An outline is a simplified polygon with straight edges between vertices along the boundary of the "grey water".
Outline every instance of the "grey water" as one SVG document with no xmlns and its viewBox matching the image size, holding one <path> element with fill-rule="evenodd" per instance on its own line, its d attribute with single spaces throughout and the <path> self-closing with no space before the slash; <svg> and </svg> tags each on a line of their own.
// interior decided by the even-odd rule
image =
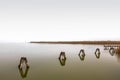
<svg viewBox="0 0 120 80">
<path fill-rule="evenodd" d="M 104 50 L 104 45 L 85 45 L 77 44 L 73 45 L 69 44 L 41 44 L 21 43 L 0 43 L 0 79 L 3 80 L 81 80 L 109 80 L 120 80 L 120 60 L 119 56 L 109 54 L 109 50 Z M 20 64 L 20 58 L 22 57 L 26 57 L 28 62 L 29 68 L 26 68 L 23 72 L 22 70 L 18 68 L 19 62 Z M 65 52 L 66 58 L 67 59 L 63 60 L 58 59 L 61 52 Z M 85 54 L 82 58 L 78 55 L 81 49 L 83 49 Z M 95 54 L 95 52 L 98 47 L 100 50 L 100 54 L 98 55 Z"/>
</svg>

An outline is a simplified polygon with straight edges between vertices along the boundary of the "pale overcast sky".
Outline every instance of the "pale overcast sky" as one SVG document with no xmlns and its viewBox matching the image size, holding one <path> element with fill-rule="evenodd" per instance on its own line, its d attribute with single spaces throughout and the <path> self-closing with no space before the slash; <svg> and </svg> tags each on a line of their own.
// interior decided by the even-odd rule
<svg viewBox="0 0 120 80">
<path fill-rule="evenodd" d="M 0 41 L 16 42 L 21 41 L 62 41 L 67 40 L 71 41 L 76 40 L 74 41 L 81 40 L 120 40 L 120 28 L 119 30 L 120 24 L 120 0 L 0 0 Z"/>
</svg>

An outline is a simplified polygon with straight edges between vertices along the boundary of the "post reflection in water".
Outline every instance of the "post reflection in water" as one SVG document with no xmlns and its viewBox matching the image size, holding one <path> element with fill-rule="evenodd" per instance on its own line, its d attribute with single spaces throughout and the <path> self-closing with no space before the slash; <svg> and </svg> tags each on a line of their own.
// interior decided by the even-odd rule
<svg viewBox="0 0 120 80">
<path fill-rule="evenodd" d="M 111 47 L 109 50 L 110 55 L 113 56 L 114 56 L 115 52 L 116 52 L 114 48 Z"/>
<path fill-rule="evenodd" d="M 66 57 L 65 52 L 61 52 L 59 56 L 59 59 L 61 66 L 65 66 L 66 61 Z"/>
<path fill-rule="evenodd" d="M 119 63 L 120 61 L 120 47 L 114 48 L 116 47 L 111 47 L 109 50 L 110 55 L 112 56 L 116 56 L 116 57 Z"/>
<path fill-rule="evenodd" d="M 23 68 L 19 68 L 18 66 L 19 72 L 22 78 L 26 78 L 28 73 L 29 68 L 27 67 L 24 72 Z"/>
<path fill-rule="evenodd" d="M 111 56 L 116 56 L 119 63 L 120 61 L 120 47 L 116 47 L 118 48 L 110 48 L 109 52 Z"/>
<path fill-rule="evenodd" d="M 85 51 L 82 49 L 81 49 L 78 55 L 81 61 L 84 61 L 85 57 Z"/>
<path fill-rule="evenodd" d="M 27 60 L 27 58 L 25 57 L 21 57 L 20 62 L 20 64 L 18 66 L 19 72 L 22 78 L 26 78 L 28 73 L 29 67 Z"/>
<path fill-rule="evenodd" d="M 120 48 L 119 46 L 116 50 L 115 48 L 115 55 L 117 58 L 119 63 L 120 61 Z"/>
<path fill-rule="evenodd" d="M 98 60 L 100 57 L 100 53 L 101 55 L 100 50 L 98 47 L 95 52 L 95 55 Z"/>
</svg>

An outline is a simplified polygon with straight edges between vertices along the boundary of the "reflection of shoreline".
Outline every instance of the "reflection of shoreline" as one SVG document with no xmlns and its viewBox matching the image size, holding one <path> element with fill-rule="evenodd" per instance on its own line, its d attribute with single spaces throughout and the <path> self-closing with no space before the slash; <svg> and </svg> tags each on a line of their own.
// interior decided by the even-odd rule
<svg viewBox="0 0 120 80">
<path fill-rule="evenodd" d="M 118 45 L 119 44 L 120 46 L 120 41 L 32 41 L 29 43 L 40 43 L 53 44 L 91 44 L 95 45 L 100 44 L 98 45 L 109 44 L 117 44 Z"/>
</svg>

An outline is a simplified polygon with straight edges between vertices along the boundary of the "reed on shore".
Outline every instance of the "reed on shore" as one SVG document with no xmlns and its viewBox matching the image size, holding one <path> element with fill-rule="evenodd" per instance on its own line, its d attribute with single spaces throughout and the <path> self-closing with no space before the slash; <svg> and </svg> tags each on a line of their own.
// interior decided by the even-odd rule
<svg viewBox="0 0 120 80">
<path fill-rule="evenodd" d="M 120 45 L 120 41 L 32 41 L 29 43 L 41 43 L 54 44 L 91 44 L 96 45 L 94 44 L 98 45 L 97 44 L 101 45 L 110 44 L 115 44 Z"/>
</svg>

